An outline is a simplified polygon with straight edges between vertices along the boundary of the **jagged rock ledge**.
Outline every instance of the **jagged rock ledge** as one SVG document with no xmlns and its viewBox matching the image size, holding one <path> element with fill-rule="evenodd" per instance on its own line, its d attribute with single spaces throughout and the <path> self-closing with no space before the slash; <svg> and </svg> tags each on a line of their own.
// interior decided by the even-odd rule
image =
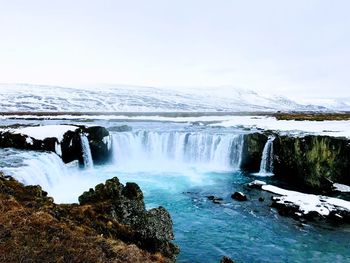
<svg viewBox="0 0 350 263">
<path fill-rule="evenodd" d="M 161 207 L 147 211 L 144 204 L 142 191 L 135 183 L 127 183 L 124 187 L 116 177 L 109 180 L 84 193 L 79 199 L 81 204 L 58 205 L 38 186 L 24 186 L 11 177 L 0 176 L 0 205 L 1 209 L 0 218 L 0 252 L 0 262 L 22 262 L 22 260 L 40 262 L 174 262 L 179 248 L 170 242 L 173 238 L 172 222 L 168 212 Z"/>
<path fill-rule="evenodd" d="M 0 130 L 0 147 L 3 148 L 11 147 L 16 149 L 49 151 L 57 153 L 62 159 L 66 163 L 78 160 L 80 164 L 83 164 L 83 152 L 81 140 L 81 136 L 86 136 L 88 140 L 91 151 L 92 158 L 95 164 L 101 164 L 107 162 L 111 155 L 111 139 L 108 131 L 105 127 L 97 126 L 87 127 L 83 126 L 61 125 L 49 125 L 45 126 L 39 126 Z"/>
</svg>

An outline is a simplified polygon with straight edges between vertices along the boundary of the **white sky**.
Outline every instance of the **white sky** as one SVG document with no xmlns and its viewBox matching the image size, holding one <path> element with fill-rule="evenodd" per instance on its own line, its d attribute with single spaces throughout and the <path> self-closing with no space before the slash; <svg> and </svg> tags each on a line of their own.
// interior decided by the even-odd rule
<svg viewBox="0 0 350 263">
<path fill-rule="evenodd" d="M 289 96 L 334 97 L 350 97 L 350 1 L 346 0 L 263 0 L 171 0 L 0 0 L 0 83 L 81 84 L 108 83 L 138 85 L 163 86 L 231 86 L 263 92 L 283 94 Z"/>
</svg>

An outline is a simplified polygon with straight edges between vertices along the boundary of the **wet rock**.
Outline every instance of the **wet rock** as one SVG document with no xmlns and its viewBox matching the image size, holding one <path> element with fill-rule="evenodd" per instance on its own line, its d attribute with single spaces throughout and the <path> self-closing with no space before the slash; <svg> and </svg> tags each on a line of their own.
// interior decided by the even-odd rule
<svg viewBox="0 0 350 263">
<path fill-rule="evenodd" d="M 259 202 L 264 202 L 265 199 L 263 197 L 259 197 L 258 201 L 259 199 Z"/>
<path fill-rule="evenodd" d="M 210 200 L 215 204 L 221 204 L 223 200 L 223 198 L 216 197 L 212 195 L 208 196 L 207 195 L 208 200 Z"/>
<path fill-rule="evenodd" d="M 247 201 L 247 196 L 241 192 L 236 192 L 232 194 L 231 197 L 231 198 L 236 200 L 239 201 Z"/>
<path fill-rule="evenodd" d="M 266 185 L 266 182 L 258 180 L 255 180 L 251 182 L 246 185 L 250 188 L 258 189 L 261 189 L 263 185 Z"/>
<path fill-rule="evenodd" d="M 220 263 L 234 263 L 234 261 L 230 258 L 226 256 L 224 256 L 220 261 Z"/>
</svg>

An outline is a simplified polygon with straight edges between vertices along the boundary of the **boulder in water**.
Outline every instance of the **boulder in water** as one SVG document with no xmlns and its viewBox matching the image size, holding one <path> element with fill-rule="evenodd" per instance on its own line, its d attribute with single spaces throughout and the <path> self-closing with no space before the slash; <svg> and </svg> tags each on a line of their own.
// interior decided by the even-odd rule
<svg viewBox="0 0 350 263">
<path fill-rule="evenodd" d="M 246 201 L 248 200 L 246 195 L 241 192 L 234 192 L 231 196 L 231 198 L 236 200 L 239 201 Z"/>
<path fill-rule="evenodd" d="M 258 189 L 261 189 L 263 185 L 266 185 L 266 182 L 258 180 L 255 180 L 251 182 L 246 185 L 250 188 Z"/>
<path fill-rule="evenodd" d="M 220 263 L 234 263 L 234 261 L 230 258 L 226 256 L 222 257 L 222 259 L 220 261 Z"/>
</svg>

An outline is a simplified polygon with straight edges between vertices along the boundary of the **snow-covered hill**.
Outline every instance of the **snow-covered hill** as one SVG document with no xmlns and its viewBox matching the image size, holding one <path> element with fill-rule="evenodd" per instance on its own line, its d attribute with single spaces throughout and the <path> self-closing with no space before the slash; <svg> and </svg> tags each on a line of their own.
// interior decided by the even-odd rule
<svg viewBox="0 0 350 263">
<path fill-rule="evenodd" d="M 275 111 L 279 110 L 288 111 L 296 110 L 303 111 L 346 110 L 350 110 L 350 98 L 342 100 L 322 102 L 314 104 L 309 101 L 300 103 L 281 96 L 274 96 L 262 95 L 250 90 L 244 90 L 230 87 L 210 88 L 163 88 L 128 86 L 116 85 L 103 85 L 91 87 L 64 87 L 41 85 L 17 84 L 0 84 L 0 111 L 74 111 L 85 112 L 90 111 L 109 112 L 113 111 L 124 112 L 135 112 L 140 111 L 144 112 L 205 111 Z"/>
</svg>

